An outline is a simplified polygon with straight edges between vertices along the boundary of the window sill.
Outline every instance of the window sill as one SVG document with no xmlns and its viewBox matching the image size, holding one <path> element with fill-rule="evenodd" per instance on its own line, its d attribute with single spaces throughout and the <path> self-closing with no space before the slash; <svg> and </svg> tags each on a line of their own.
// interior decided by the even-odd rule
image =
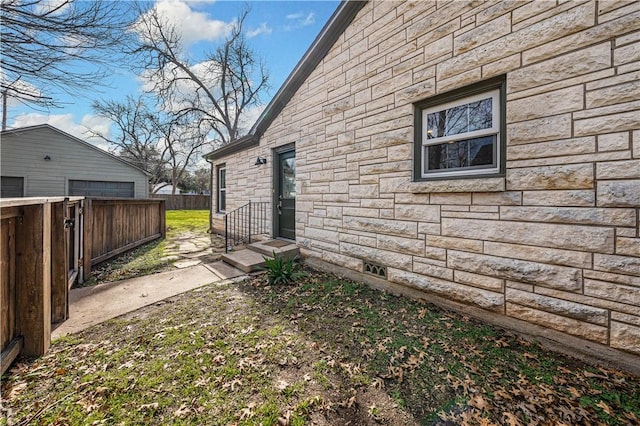
<svg viewBox="0 0 640 426">
<path fill-rule="evenodd" d="M 407 193 L 445 193 L 468 192 L 505 192 L 505 177 L 496 177 L 494 178 L 451 179 L 446 180 L 410 182 L 406 182 L 398 186 L 397 191 Z"/>
</svg>

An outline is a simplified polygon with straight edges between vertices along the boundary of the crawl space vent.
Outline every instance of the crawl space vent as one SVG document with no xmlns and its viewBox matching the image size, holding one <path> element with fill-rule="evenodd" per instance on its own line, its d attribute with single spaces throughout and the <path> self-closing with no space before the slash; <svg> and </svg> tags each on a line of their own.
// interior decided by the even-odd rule
<svg viewBox="0 0 640 426">
<path fill-rule="evenodd" d="M 364 261 L 364 272 L 368 274 L 387 279 L 387 271 L 385 266 L 378 265 L 370 262 Z"/>
</svg>

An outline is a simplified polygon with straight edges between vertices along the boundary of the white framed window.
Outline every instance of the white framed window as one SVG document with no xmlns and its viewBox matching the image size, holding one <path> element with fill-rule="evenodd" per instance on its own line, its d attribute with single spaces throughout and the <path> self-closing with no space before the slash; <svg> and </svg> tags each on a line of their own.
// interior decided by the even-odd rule
<svg viewBox="0 0 640 426">
<path fill-rule="evenodd" d="M 414 180 L 422 180 L 467 177 L 477 177 L 485 175 L 497 176 L 504 172 L 504 77 L 438 96 L 416 104 L 416 142 L 414 170 Z"/>
<path fill-rule="evenodd" d="M 218 167 L 217 174 L 217 208 L 218 212 L 226 212 L 226 166 L 222 165 Z"/>
</svg>

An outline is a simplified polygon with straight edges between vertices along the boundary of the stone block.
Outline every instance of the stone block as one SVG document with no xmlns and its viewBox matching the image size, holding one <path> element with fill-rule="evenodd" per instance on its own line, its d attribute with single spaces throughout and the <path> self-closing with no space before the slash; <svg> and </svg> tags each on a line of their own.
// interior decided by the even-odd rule
<svg viewBox="0 0 640 426">
<path fill-rule="evenodd" d="M 482 66 L 482 79 L 487 79 L 499 75 L 504 74 L 521 67 L 521 53 L 517 53 L 510 56 L 498 60 Z"/>
<path fill-rule="evenodd" d="M 396 189 L 400 192 L 411 192 L 415 194 L 425 193 L 447 193 L 470 192 L 478 191 L 483 192 L 501 192 L 505 190 L 505 178 L 496 178 L 468 179 L 459 179 L 428 181 L 409 182 Z"/>
<path fill-rule="evenodd" d="M 598 151 L 608 151 L 625 150 L 629 149 L 629 132 L 621 132 L 619 133 L 613 133 L 602 135 L 598 135 Z"/>
<path fill-rule="evenodd" d="M 507 122 L 510 123 L 546 117 L 579 110 L 584 109 L 584 89 L 582 85 L 579 85 L 528 97 L 508 102 L 507 115 Z"/>
<path fill-rule="evenodd" d="M 377 198 L 379 194 L 378 189 L 378 185 L 372 184 L 367 185 L 349 185 L 349 195 L 352 199 L 363 198 Z"/>
<path fill-rule="evenodd" d="M 635 12 L 605 23 L 599 22 L 599 25 L 588 28 L 582 31 L 578 31 L 560 38 L 555 39 L 541 46 L 530 49 L 523 52 L 523 64 L 527 65 L 582 48 L 603 41 L 609 40 L 618 35 L 627 33 L 635 28 L 640 28 L 640 13 Z"/>
<path fill-rule="evenodd" d="M 426 245 L 424 251 L 425 251 L 424 256 L 427 258 L 440 261 L 446 261 L 446 249 Z"/>
<path fill-rule="evenodd" d="M 640 355 L 640 327 L 633 325 L 613 321 L 611 322 L 610 343 L 611 347 L 620 349 Z"/>
<path fill-rule="evenodd" d="M 460 74 L 447 78 L 438 78 L 436 84 L 437 92 L 441 93 L 471 84 L 480 81 L 482 77 L 482 70 L 480 66 L 476 67 Z M 439 70 L 439 66 L 435 69 Z"/>
<path fill-rule="evenodd" d="M 371 136 L 371 145 L 372 149 L 376 149 L 386 147 L 402 144 L 408 144 L 412 139 L 412 129 L 408 127 L 404 128 L 396 129 Z"/>
<path fill-rule="evenodd" d="M 435 193 L 431 195 L 430 200 L 431 204 L 450 205 L 467 205 L 471 204 L 471 193 Z"/>
<path fill-rule="evenodd" d="M 520 305 L 556 314 L 599 325 L 606 326 L 608 322 L 608 310 L 574 302 L 510 288 L 507 288 L 505 294 L 506 301 Z"/>
<path fill-rule="evenodd" d="M 506 220 L 516 220 L 551 223 L 560 223 L 594 225 L 631 227 L 636 224 L 636 214 L 635 210 L 628 208 L 624 209 L 596 208 L 564 207 L 522 207 L 504 206 L 500 208 L 500 218 Z"/>
<path fill-rule="evenodd" d="M 631 207 L 636 208 L 640 206 L 640 180 L 620 180 L 604 181 L 598 181 L 597 190 L 597 205 L 603 207 Z"/>
<path fill-rule="evenodd" d="M 384 266 L 388 266 L 404 270 L 411 270 L 412 266 L 412 256 L 365 246 L 341 242 L 340 245 L 341 254 L 351 257 L 370 261 Z"/>
<path fill-rule="evenodd" d="M 447 266 L 454 269 L 505 279 L 569 291 L 580 291 L 582 287 L 582 277 L 579 269 L 520 260 L 449 250 L 448 255 Z"/>
<path fill-rule="evenodd" d="M 618 273 L 613 273 L 587 269 L 582 272 L 585 278 L 595 279 L 596 280 L 607 281 L 620 284 L 633 286 L 640 287 L 640 276 L 623 275 Z"/>
<path fill-rule="evenodd" d="M 640 288 L 602 281 L 588 279 L 584 279 L 584 294 L 593 297 L 600 299 L 608 300 L 619 303 L 640 307 Z"/>
<path fill-rule="evenodd" d="M 483 45 L 498 38 L 502 37 L 510 33 L 511 29 L 511 14 L 505 14 L 462 34 L 454 39 L 454 54 L 457 55 Z"/>
<path fill-rule="evenodd" d="M 395 218 L 401 220 L 413 220 L 423 222 L 440 222 L 440 206 L 435 205 L 415 204 L 395 204 Z"/>
<path fill-rule="evenodd" d="M 453 281 L 453 270 L 442 266 L 438 266 L 430 263 L 422 262 L 414 258 L 413 268 L 413 272 L 419 274 L 437 278 L 449 281 Z"/>
<path fill-rule="evenodd" d="M 606 42 L 590 47 L 578 50 L 574 52 L 566 54 L 515 70 L 509 75 L 508 88 L 508 93 L 520 91 L 534 87 L 539 86 L 605 69 L 611 67 L 611 42 Z"/>
<path fill-rule="evenodd" d="M 640 158 L 639 160 L 619 161 L 603 163 L 596 163 L 596 179 L 640 179 Z"/>
<path fill-rule="evenodd" d="M 417 222 L 394 220 L 380 219 L 345 216 L 343 219 L 343 225 L 345 229 L 350 229 L 386 235 L 392 235 L 413 237 L 417 236 Z"/>
<path fill-rule="evenodd" d="M 607 327 L 596 325 L 555 314 L 507 302 L 506 305 L 506 314 L 512 317 L 553 329 L 603 344 L 607 344 Z"/>
<path fill-rule="evenodd" d="M 474 67 L 480 66 L 543 44 L 550 41 L 592 26 L 594 21 L 595 9 L 593 4 L 585 4 L 554 16 L 485 44 L 479 48 L 455 56 L 438 65 L 439 78 L 446 78 L 466 71 Z"/>
<path fill-rule="evenodd" d="M 332 252 L 326 251 L 322 253 L 322 259 L 330 263 L 344 267 L 355 271 L 362 272 L 363 268 L 363 263 L 361 259 L 358 259 Z"/>
<path fill-rule="evenodd" d="M 547 117 L 514 123 L 508 124 L 507 129 L 507 146 L 532 143 L 535 142 L 562 139 L 566 139 L 571 137 L 571 126 L 572 122 L 570 114 L 556 115 L 558 116 Z"/>
<path fill-rule="evenodd" d="M 504 297 L 502 294 L 474 287 L 422 275 L 392 268 L 388 268 L 388 280 L 395 283 L 403 285 L 423 291 L 437 294 L 445 298 L 480 307 L 488 310 L 501 312 L 504 304 Z"/>
<path fill-rule="evenodd" d="M 423 240 L 383 235 L 377 235 L 377 247 L 381 249 L 402 253 L 417 255 L 423 255 L 425 245 Z"/>
<path fill-rule="evenodd" d="M 619 66 L 631 62 L 640 61 L 640 42 L 639 42 L 617 48 L 614 51 L 614 66 Z"/>
<path fill-rule="evenodd" d="M 338 242 L 338 233 L 334 231 L 330 231 L 325 229 L 308 227 L 307 225 L 304 230 L 304 236 L 310 240 L 316 240 L 330 242 Z"/>
<path fill-rule="evenodd" d="M 595 145 L 595 137 L 591 137 L 577 138 L 544 142 L 507 146 L 507 157 L 510 161 L 523 159 L 542 158 L 560 156 L 587 154 L 596 152 Z"/>
<path fill-rule="evenodd" d="M 626 322 L 624 323 L 640 326 L 640 316 L 636 315 L 632 315 L 624 313 L 618 312 L 613 311 L 612 313 L 611 311 L 611 320 L 621 322 Z M 640 314 L 640 312 L 637 313 Z"/>
<path fill-rule="evenodd" d="M 422 234 L 431 235 L 440 235 L 441 231 L 441 227 L 440 223 L 427 223 L 422 222 L 418 223 L 418 233 Z"/>
<path fill-rule="evenodd" d="M 614 247 L 614 229 L 605 227 L 536 223 L 508 221 L 493 221 L 472 219 L 442 218 L 441 225 L 441 233 L 445 236 L 510 243 L 601 253 L 613 253 Z"/>
<path fill-rule="evenodd" d="M 507 257 L 537 262 L 581 268 L 590 268 L 592 265 L 592 257 L 591 253 L 568 250 L 545 248 L 543 249 L 538 247 L 525 245 L 490 242 L 484 242 L 484 253 L 490 255 L 502 257 Z"/>
<path fill-rule="evenodd" d="M 471 252 L 482 253 L 483 251 L 483 241 L 471 239 L 448 237 L 437 235 L 427 235 L 425 241 L 428 246 L 438 247 L 446 249 L 453 249 Z"/>
<path fill-rule="evenodd" d="M 636 110 L 606 115 L 606 111 L 602 111 L 602 115 L 583 119 L 576 119 L 574 116 L 574 132 L 575 136 L 583 136 L 628 130 L 634 130 L 640 127 L 640 110 L 635 106 L 628 108 Z M 594 114 L 599 114 L 599 112 L 594 112 Z"/>
<path fill-rule="evenodd" d="M 569 165 L 561 165 L 541 167 L 532 167 L 507 170 L 507 175 L 506 182 L 507 190 L 539 190 L 588 189 L 593 188 L 594 184 L 593 168 L 593 164 L 573 164 Z"/>
<path fill-rule="evenodd" d="M 640 276 L 640 257 L 600 254 L 594 254 L 594 269 L 596 270 L 623 274 Z"/>
<path fill-rule="evenodd" d="M 517 191 L 511 191 L 513 192 L 490 193 L 486 193 L 478 192 L 472 194 L 472 203 L 480 205 L 494 205 L 498 206 L 503 205 L 518 205 L 522 204 L 522 193 Z"/>
<path fill-rule="evenodd" d="M 595 205 L 595 191 L 591 190 L 560 190 L 548 191 L 526 191 L 522 193 L 522 205 L 553 206 L 591 206 Z"/>
<path fill-rule="evenodd" d="M 640 98 L 640 81 L 637 80 L 612 86 L 586 92 L 586 108 L 595 108 L 615 104 L 633 101 Z"/>
<path fill-rule="evenodd" d="M 366 217 L 375 218 L 379 217 L 379 209 L 368 208 L 350 207 L 343 207 L 343 215 L 347 216 L 351 216 Z"/>
<path fill-rule="evenodd" d="M 628 238 L 617 236 L 616 241 L 616 254 L 621 255 L 631 256 L 635 256 L 640 258 L 640 237 Z M 618 236 L 620 233 L 618 231 Z"/>
<path fill-rule="evenodd" d="M 455 270 L 454 273 L 454 281 L 458 282 L 462 284 L 469 285 L 497 292 L 504 292 L 504 280 L 489 276 L 466 272 L 465 271 Z"/>
</svg>

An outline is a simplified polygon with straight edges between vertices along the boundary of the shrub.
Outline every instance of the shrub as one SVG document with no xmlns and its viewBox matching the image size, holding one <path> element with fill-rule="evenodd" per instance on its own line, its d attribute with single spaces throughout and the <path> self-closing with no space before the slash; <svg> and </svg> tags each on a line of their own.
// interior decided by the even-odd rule
<svg viewBox="0 0 640 426">
<path fill-rule="evenodd" d="M 267 271 L 268 280 L 271 285 L 282 284 L 291 284 L 297 279 L 302 278 L 307 275 L 302 271 L 300 271 L 300 266 L 298 262 L 299 258 L 298 256 L 288 259 L 283 256 L 279 256 L 273 251 L 273 258 L 264 257 L 265 263 L 263 269 Z"/>
</svg>

